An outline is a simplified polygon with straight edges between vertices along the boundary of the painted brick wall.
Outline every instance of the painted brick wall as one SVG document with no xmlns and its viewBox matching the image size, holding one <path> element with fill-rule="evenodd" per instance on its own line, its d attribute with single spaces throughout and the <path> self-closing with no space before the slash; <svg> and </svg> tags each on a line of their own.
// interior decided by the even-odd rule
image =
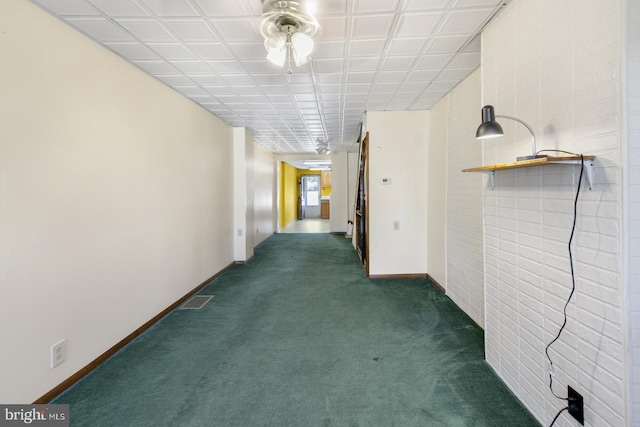
<svg viewBox="0 0 640 427">
<path fill-rule="evenodd" d="M 626 364 L 621 245 L 622 213 L 620 152 L 621 130 L 622 0 L 514 0 L 483 32 L 482 85 L 482 102 L 496 106 L 496 113 L 518 117 L 532 126 L 538 137 L 538 149 L 560 149 L 597 156 L 593 192 L 583 184 L 578 207 L 579 213 L 573 247 L 577 290 L 568 309 L 568 323 L 562 338 L 550 350 L 555 365 L 554 390 L 565 397 L 567 385 L 574 386 L 585 398 L 585 426 L 623 426 L 628 424 L 625 388 Z M 491 366 L 544 426 L 566 403 L 553 397 L 548 388 L 547 364 L 544 348 L 555 336 L 563 320 L 562 308 L 570 292 L 571 279 L 567 248 L 572 222 L 573 200 L 580 170 L 579 166 L 548 166 L 497 172 L 495 190 L 484 188 L 485 311 L 486 359 Z M 505 137 L 483 143 L 483 164 L 513 162 L 516 156 L 531 153 L 530 136 L 525 127 L 502 119 Z M 566 412 L 556 426 L 576 425 Z"/>
<path fill-rule="evenodd" d="M 477 323 L 484 328 L 484 290 L 482 202 L 482 189 L 484 180 L 482 174 L 462 173 L 462 169 L 482 165 L 482 146 L 474 137 L 480 116 L 480 69 L 478 69 L 457 86 L 447 97 L 448 107 L 448 122 L 446 229 L 447 274 L 446 287 L 447 295 Z"/>
<path fill-rule="evenodd" d="M 637 285 L 640 281 L 640 2 L 634 1 L 627 1 L 627 9 L 625 13 L 627 20 L 627 42 L 626 51 L 628 55 L 627 60 L 627 104 L 628 111 L 627 122 L 628 126 L 627 143 L 628 174 L 625 176 L 627 184 L 627 194 L 629 199 L 628 232 L 628 287 L 630 322 L 631 353 L 632 357 L 630 375 L 630 384 L 631 419 L 628 425 L 640 425 L 640 289 Z"/>
</svg>

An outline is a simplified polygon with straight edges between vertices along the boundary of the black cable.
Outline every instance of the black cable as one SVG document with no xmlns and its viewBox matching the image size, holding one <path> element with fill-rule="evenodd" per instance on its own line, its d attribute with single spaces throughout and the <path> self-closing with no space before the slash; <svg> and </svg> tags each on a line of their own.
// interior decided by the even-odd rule
<svg viewBox="0 0 640 427">
<path fill-rule="evenodd" d="M 545 150 L 539 150 L 535 153 L 538 154 L 544 152 L 557 152 L 571 155 L 576 156 L 582 156 L 579 154 L 563 150 L 543 149 Z"/>
<path fill-rule="evenodd" d="M 567 308 L 576 289 L 573 259 L 571 247 L 572 242 L 575 231 L 577 218 L 577 206 L 584 169 L 584 156 L 580 153 L 581 161 L 581 167 L 576 194 L 574 201 L 573 223 L 570 238 L 568 244 L 568 248 L 570 264 L 572 284 L 572 289 L 563 309 L 564 319 L 563 323 L 558 332 L 557 336 L 546 346 L 545 351 L 547 358 L 549 361 L 549 386 L 550 390 L 555 397 L 562 400 L 568 400 L 568 398 L 559 397 L 553 390 L 553 362 L 549 354 L 549 347 L 559 339 L 567 323 Z"/>
<path fill-rule="evenodd" d="M 566 410 L 568 411 L 569 409 L 568 405 L 567 407 L 562 408 L 556 415 L 552 421 L 549 427 L 553 427 L 553 426 L 561 414 Z"/>
</svg>

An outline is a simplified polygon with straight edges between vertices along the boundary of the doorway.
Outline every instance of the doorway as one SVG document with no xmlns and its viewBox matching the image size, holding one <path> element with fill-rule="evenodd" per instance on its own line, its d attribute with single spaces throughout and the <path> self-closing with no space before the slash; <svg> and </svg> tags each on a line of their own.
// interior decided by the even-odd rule
<svg viewBox="0 0 640 427">
<path fill-rule="evenodd" d="M 301 216 L 302 219 L 317 219 L 321 217 L 320 200 L 320 175 L 302 175 L 300 182 L 300 194 Z"/>
</svg>

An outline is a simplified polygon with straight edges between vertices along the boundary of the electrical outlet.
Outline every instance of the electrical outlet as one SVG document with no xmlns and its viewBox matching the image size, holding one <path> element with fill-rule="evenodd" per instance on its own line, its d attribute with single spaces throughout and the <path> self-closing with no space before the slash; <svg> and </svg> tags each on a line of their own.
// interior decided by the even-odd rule
<svg viewBox="0 0 640 427">
<path fill-rule="evenodd" d="M 52 369 L 65 361 L 66 357 L 66 350 L 65 346 L 66 340 L 64 339 L 54 344 L 50 348 L 50 365 Z"/>
<path fill-rule="evenodd" d="M 584 408 L 583 397 L 570 386 L 568 386 L 568 412 L 582 425 L 584 425 Z"/>
<path fill-rule="evenodd" d="M 393 230 L 398 231 L 399 229 L 399 221 L 393 221 Z"/>
</svg>

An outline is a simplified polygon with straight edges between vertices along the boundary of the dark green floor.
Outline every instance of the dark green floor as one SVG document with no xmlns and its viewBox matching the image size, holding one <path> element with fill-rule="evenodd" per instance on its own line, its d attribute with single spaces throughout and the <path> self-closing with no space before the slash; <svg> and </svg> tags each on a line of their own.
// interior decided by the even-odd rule
<svg viewBox="0 0 640 427">
<path fill-rule="evenodd" d="M 483 362 L 483 331 L 430 283 L 422 279 L 367 280 L 349 240 L 341 236 L 325 234 L 277 234 L 261 245 L 249 263 L 235 266 L 199 293 L 216 295 L 202 310 L 176 310 L 60 397 L 54 403 L 70 403 L 71 426 L 154 426 L 497 426 L 540 426 Z"/>
</svg>

